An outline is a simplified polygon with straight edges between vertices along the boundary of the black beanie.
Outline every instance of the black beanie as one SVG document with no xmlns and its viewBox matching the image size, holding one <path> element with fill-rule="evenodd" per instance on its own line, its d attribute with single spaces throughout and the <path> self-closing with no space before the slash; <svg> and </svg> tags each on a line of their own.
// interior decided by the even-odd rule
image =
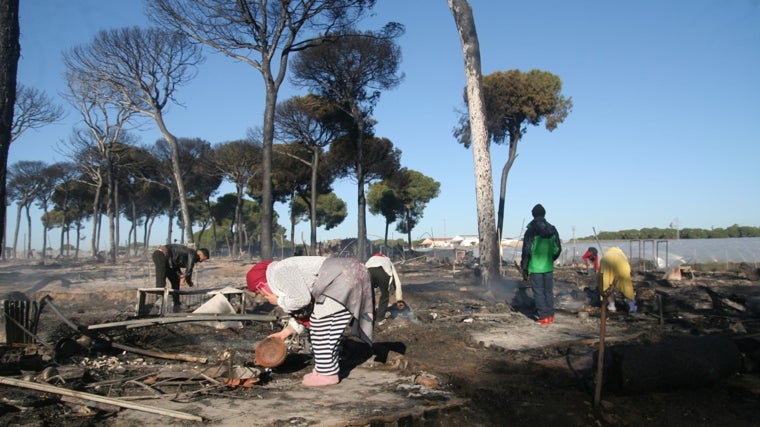
<svg viewBox="0 0 760 427">
<path fill-rule="evenodd" d="M 536 204 L 533 208 L 531 212 L 534 218 L 537 217 L 544 217 L 546 213 L 545 208 L 540 204 Z"/>
</svg>

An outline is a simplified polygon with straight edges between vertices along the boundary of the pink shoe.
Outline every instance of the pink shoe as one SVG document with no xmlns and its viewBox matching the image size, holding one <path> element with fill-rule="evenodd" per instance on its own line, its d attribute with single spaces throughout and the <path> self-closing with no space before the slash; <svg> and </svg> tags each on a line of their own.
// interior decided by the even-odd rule
<svg viewBox="0 0 760 427">
<path fill-rule="evenodd" d="M 304 375 L 302 383 L 304 386 L 311 387 L 316 387 L 334 385 L 339 383 L 339 378 L 338 374 L 326 375 L 320 374 L 314 370 L 311 373 Z"/>
</svg>

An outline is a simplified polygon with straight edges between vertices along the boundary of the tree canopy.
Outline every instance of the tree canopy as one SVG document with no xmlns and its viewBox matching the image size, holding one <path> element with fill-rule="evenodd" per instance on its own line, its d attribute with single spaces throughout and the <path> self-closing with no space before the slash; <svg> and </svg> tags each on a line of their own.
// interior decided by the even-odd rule
<svg viewBox="0 0 760 427">
<path fill-rule="evenodd" d="M 331 31 L 341 32 L 352 27 L 374 6 L 376 0 L 238 0 L 233 2 L 222 0 L 147 0 L 146 4 L 150 17 L 164 27 L 183 32 L 186 36 L 237 60 L 250 65 L 262 75 L 266 90 L 262 140 L 261 189 L 262 215 L 262 257 L 271 259 L 274 215 L 274 199 L 272 185 L 272 160 L 275 108 L 280 87 L 285 77 L 291 52 L 306 50 L 321 40 L 321 36 Z"/>
<path fill-rule="evenodd" d="M 321 44 L 300 52 L 293 62 L 293 71 L 292 80 L 297 85 L 308 88 L 332 102 L 351 117 L 353 127 L 345 140 L 352 145 L 355 160 L 353 164 L 354 177 L 357 183 L 357 237 L 356 258 L 366 259 L 366 208 L 365 185 L 369 183 L 365 169 L 365 140 L 370 134 L 370 117 L 382 91 L 391 89 L 397 86 L 404 77 L 399 71 L 401 56 L 400 48 L 394 40 L 403 33 L 403 27 L 398 24 L 389 24 L 381 32 L 332 33 L 324 37 Z M 332 143 L 331 150 L 335 148 L 336 143 Z"/>
<path fill-rule="evenodd" d="M 486 126 L 489 140 L 497 144 L 509 144 L 508 157 L 502 169 L 497 218 L 497 234 L 502 235 L 507 180 L 509 172 L 518 155 L 518 144 L 525 134 L 529 126 L 538 126 L 543 122 L 546 129 L 552 131 L 565 120 L 573 106 L 571 98 L 566 98 L 562 93 L 562 83 L 559 77 L 549 72 L 534 69 L 524 73 L 519 70 L 498 71 L 483 77 L 483 95 L 486 112 Z M 454 131 L 455 138 L 466 147 L 470 147 L 471 139 L 470 122 L 467 116 L 463 114 L 458 127 Z M 469 95 L 465 90 L 465 102 Z"/>
</svg>

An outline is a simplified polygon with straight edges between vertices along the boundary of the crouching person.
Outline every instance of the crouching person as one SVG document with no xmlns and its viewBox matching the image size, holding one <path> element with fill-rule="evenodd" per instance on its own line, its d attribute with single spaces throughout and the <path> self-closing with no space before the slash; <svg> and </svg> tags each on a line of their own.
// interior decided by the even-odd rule
<svg viewBox="0 0 760 427">
<path fill-rule="evenodd" d="M 375 311 L 375 319 L 378 325 L 382 325 L 385 320 L 391 292 L 395 293 L 395 300 L 396 308 L 404 310 L 405 304 L 403 300 L 402 284 L 396 269 L 391 259 L 381 253 L 376 253 L 368 259 L 365 264 L 370 275 L 371 284 L 373 289 L 378 289 L 380 293 L 379 299 Z"/>
<path fill-rule="evenodd" d="M 268 336 L 283 339 L 303 332 L 309 327 L 311 343 L 315 364 L 314 370 L 303 377 L 302 385 L 311 387 L 332 385 L 339 383 L 339 343 L 344 331 L 353 318 L 353 332 L 367 344 L 372 345 L 373 305 L 371 284 L 367 268 L 357 260 L 349 258 L 329 258 L 317 256 L 295 256 L 279 261 L 263 261 L 253 266 L 247 275 L 247 286 L 250 291 L 259 293 L 273 305 L 280 307 L 292 316 L 285 328 Z"/>
<path fill-rule="evenodd" d="M 614 293 L 615 289 L 621 292 L 625 298 L 630 312 L 635 313 L 637 309 L 631 275 L 631 268 L 628 259 L 620 248 L 616 247 L 610 247 L 605 252 L 600 263 L 600 267 L 597 277 L 598 285 L 603 295 L 607 295 L 608 311 L 616 311 Z"/>
</svg>

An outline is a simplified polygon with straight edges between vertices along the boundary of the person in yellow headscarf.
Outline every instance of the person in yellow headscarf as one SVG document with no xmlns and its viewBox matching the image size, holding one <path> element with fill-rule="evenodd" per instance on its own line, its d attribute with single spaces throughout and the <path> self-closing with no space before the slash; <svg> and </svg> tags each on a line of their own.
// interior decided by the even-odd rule
<svg viewBox="0 0 760 427">
<path fill-rule="evenodd" d="M 610 247 L 605 252 L 601 259 L 599 271 L 597 275 L 597 280 L 599 287 L 605 295 L 609 293 L 608 304 L 609 311 L 616 311 L 613 291 L 607 291 L 612 286 L 623 294 L 629 306 L 629 312 L 634 313 L 638 310 L 635 303 L 635 295 L 631 275 L 631 268 L 628 259 L 622 250 L 618 247 Z"/>
</svg>

